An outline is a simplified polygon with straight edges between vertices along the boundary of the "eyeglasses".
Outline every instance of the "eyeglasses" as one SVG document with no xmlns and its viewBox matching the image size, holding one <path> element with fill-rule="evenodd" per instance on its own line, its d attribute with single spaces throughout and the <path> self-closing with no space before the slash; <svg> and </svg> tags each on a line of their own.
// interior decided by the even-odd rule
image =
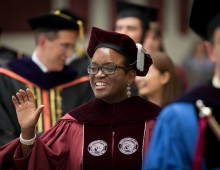
<svg viewBox="0 0 220 170">
<path fill-rule="evenodd" d="M 68 51 L 69 50 L 74 51 L 75 49 L 75 45 L 65 44 L 58 44 L 60 48 L 64 51 Z"/>
<path fill-rule="evenodd" d="M 100 69 L 101 69 L 102 73 L 106 75 L 110 75 L 114 74 L 116 69 L 118 68 L 126 70 L 130 70 L 128 69 L 120 66 L 114 65 L 107 65 L 101 66 L 89 65 L 87 68 L 87 70 L 90 75 L 94 75 L 97 74 Z"/>
</svg>

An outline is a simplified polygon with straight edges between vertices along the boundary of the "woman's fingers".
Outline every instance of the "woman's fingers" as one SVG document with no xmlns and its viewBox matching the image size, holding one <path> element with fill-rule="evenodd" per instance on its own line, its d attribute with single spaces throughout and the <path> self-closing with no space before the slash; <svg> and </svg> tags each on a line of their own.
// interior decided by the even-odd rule
<svg viewBox="0 0 220 170">
<path fill-rule="evenodd" d="M 26 102 L 30 99 L 28 99 L 28 95 L 27 94 L 24 90 L 20 89 L 19 92 L 20 93 L 22 97 L 24 102 Z"/>
<path fill-rule="evenodd" d="M 42 111 L 44 107 L 44 105 L 40 105 L 37 109 L 36 112 L 39 119 L 40 114 Z"/>
<path fill-rule="evenodd" d="M 12 100 L 16 108 L 17 106 L 18 108 L 19 104 L 15 96 L 12 96 Z"/>
<path fill-rule="evenodd" d="M 16 95 L 18 99 L 20 104 L 21 104 L 25 101 L 24 100 L 20 92 L 17 92 Z"/>
<path fill-rule="evenodd" d="M 22 104 L 24 102 L 31 101 L 29 102 L 34 102 L 34 96 L 32 92 L 28 87 L 26 90 L 27 91 L 25 91 L 21 89 L 20 88 L 19 92 L 16 93 L 16 95 L 18 98 L 20 104 Z"/>
<path fill-rule="evenodd" d="M 39 106 L 36 110 L 35 100 L 34 102 L 34 96 L 30 89 L 27 88 L 26 91 L 20 89 L 16 94 L 16 96 L 12 96 L 12 100 L 16 109 L 16 111 L 19 123 L 21 127 L 21 128 L 25 129 L 30 128 L 34 128 L 36 124 L 41 112 L 42 112 L 44 106 L 43 105 Z"/>
<path fill-rule="evenodd" d="M 33 93 L 32 92 L 28 87 L 26 90 L 26 92 L 28 96 L 29 101 L 31 102 L 35 102 Z"/>
</svg>

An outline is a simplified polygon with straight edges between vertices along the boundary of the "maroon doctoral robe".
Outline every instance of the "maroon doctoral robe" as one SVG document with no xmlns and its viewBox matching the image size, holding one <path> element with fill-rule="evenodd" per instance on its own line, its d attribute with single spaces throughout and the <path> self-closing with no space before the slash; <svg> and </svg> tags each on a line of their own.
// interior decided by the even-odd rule
<svg viewBox="0 0 220 170">
<path fill-rule="evenodd" d="M 118 103 L 109 104 L 97 99 L 93 99 L 71 111 L 63 117 L 50 129 L 41 136 L 37 138 L 35 143 L 30 153 L 25 157 L 21 159 L 21 146 L 18 138 L 0 148 L 0 170 L 11 169 L 23 170 L 28 169 L 33 170 L 48 169 L 60 169 L 65 170 L 69 169 L 73 170 L 100 169 L 110 170 L 115 169 L 141 169 L 143 160 L 151 135 L 155 120 L 161 110 L 160 107 L 137 96 L 126 99 Z"/>
</svg>

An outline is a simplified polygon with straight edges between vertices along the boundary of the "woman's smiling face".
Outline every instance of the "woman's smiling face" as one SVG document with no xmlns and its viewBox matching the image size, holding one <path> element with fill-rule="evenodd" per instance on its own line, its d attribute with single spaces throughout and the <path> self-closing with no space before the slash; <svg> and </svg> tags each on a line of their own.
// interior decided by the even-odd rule
<svg viewBox="0 0 220 170">
<path fill-rule="evenodd" d="M 108 75 L 103 74 L 101 69 L 99 69 L 98 73 L 94 75 L 90 75 L 90 83 L 96 97 L 97 98 L 102 100 L 108 103 L 114 103 L 119 102 L 127 98 L 127 84 L 131 84 L 132 81 L 129 75 L 130 75 L 130 70 L 127 74 L 124 69 L 118 68 L 117 67 L 114 74 Z M 91 61 L 90 65 L 95 66 L 103 66 L 109 64 L 113 64 L 119 66 L 124 67 L 124 61 L 125 57 L 116 51 L 109 48 L 103 48 L 98 48 L 95 52 Z"/>
<path fill-rule="evenodd" d="M 147 97 L 154 95 L 158 93 L 162 93 L 162 90 L 164 85 L 162 80 L 163 78 L 163 74 L 161 74 L 159 70 L 153 65 L 151 66 L 150 66 L 149 70 L 146 76 L 144 77 L 137 77 L 135 80 L 135 82 L 139 90 L 139 95 L 144 96 L 149 96 Z"/>
</svg>

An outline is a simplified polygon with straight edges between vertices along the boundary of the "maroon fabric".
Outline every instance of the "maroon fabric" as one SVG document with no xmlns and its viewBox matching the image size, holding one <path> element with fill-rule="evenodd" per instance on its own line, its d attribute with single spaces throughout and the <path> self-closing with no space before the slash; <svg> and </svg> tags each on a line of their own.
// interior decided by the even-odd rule
<svg viewBox="0 0 220 170">
<path fill-rule="evenodd" d="M 205 140 L 205 132 L 207 125 L 207 119 L 209 118 L 205 117 L 204 118 L 200 118 L 199 121 L 199 132 L 197 146 L 195 154 L 193 161 L 192 170 L 201 170 L 203 158 L 204 156 Z"/>
<path fill-rule="evenodd" d="M 19 139 L 16 139 L 7 145 L 0 147 L 0 169 L 4 170 L 13 169 L 20 170 L 63 169 L 71 169 L 78 170 L 92 168 L 88 165 L 96 164 L 96 169 L 99 169 L 99 164 L 106 169 L 113 166 L 114 169 L 128 169 L 135 166 L 140 167 L 142 160 L 142 149 L 148 145 L 150 137 L 149 130 L 153 128 L 151 127 L 144 129 L 145 120 L 149 120 L 154 121 L 159 113 L 160 107 L 139 97 L 132 97 L 119 103 L 112 104 L 108 104 L 97 99 L 94 99 L 84 105 L 79 107 L 68 114 L 67 114 L 50 129 L 44 133 L 41 137 L 37 139 L 31 151 L 28 156 L 21 158 L 21 151 Z M 86 153 L 89 144 L 95 140 L 102 140 L 106 142 L 108 147 L 104 157 L 87 159 L 87 156 L 92 157 Z M 131 138 L 137 141 L 138 145 L 138 150 L 134 153 L 130 155 L 122 155 L 118 149 L 119 140 L 120 141 L 125 138 Z M 77 119 L 82 121 L 80 122 L 74 119 L 73 115 L 77 115 Z M 115 130 L 115 135 L 114 142 L 112 140 L 113 135 L 112 134 Z M 111 161 L 112 159 L 113 163 L 112 166 L 107 167 Z M 82 168 L 82 158 L 85 166 Z M 114 143 L 114 150 L 112 150 L 112 144 Z M 83 120 L 84 121 L 84 132 L 83 134 Z M 147 133 L 145 137 L 143 133 Z M 97 159 L 97 163 L 93 161 Z"/>
<path fill-rule="evenodd" d="M 117 103 L 110 104 L 96 98 L 95 98 L 71 111 L 68 114 L 75 118 L 78 122 L 85 123 L 108 125 L 114 124 L 114 125 L 123 123 L 141 121 L 153 120 L 154 119 L 158 116 L 161 109 L 160 107 L 138 96 L 133 96 L 127 99 Z"/>
<path fill-rule="evenodd" d="M 3 170 L 15 170 L 16 168 L 12 158 L 13 158 L 14 154 L 14 153 L 16 149 L 19 145 L 19 139 L 16 139 L 12 141 L 5 145 L 1 147 L 0 148 L 0 169 Z M 27 169 L 27 167 L 26 163 L 21 163 L 20 167 L 23 169 Z"/>
<path fill-rule="evenodd" d="M 149 130 L 153 128 L 153 123 L 151 119 L 150 123 L 146 123 L 146 129 L 143 128 L 144 124 L 141 122 L 126 124 L 115 126 L 114 152 L 112 152 L 112 129 L 107 126 L 102 126 L 103 130 L 97 127 L 102 125 L 93 125 L 85 124 L 85 143 L 84 150 L 88 148 L 89 140 L 87 143 L 86 141 L 90 135 L 91 141 L 98 139 L 107 139 L 106 142 L 108 141 L 108 151 L 110 151 L 108 155 L 109 160 L 101 160 L 98 157 L 98 162 L 91 162 L 94 161 L 89 159 L 87 163 L 84 157 L 82 161 L 82 156 L 86 156 L 82 154 L 83 149 L 83 128 L 82 124 L 77 123 L 70 115 L 66 114 L 58 123 L 39 138 L 37 136 L 37 139 L 30 154 L 27 157 L 21 158 L 21 151 L 19 139 L 16 139 L 10 143 L 0 148 L 0 170 L 7 170 L 11 169 L 15 170 L 25 170 L 60 169 L 75 169 L 73 170 L 91 169 L 94 163 L 95 169 L 100 169 L 97 165 L 102 165 L 104 166 L 102 161 L 109 161 L 113 159 L 114 165 L 109 166 L 113 169 L 129 169 L 137 163 L 137 167 L 140 165 L 142 147 L 146 152 L 146 146 L 148 146 L 149 140 L 151 135 Z M 138 141 L 138 150 L 132 155 L 125 156 L 120 153 L 118 149 L 118 145 L 119 141 L 126 137 L 130 137 Z M 84 167 L 80 164 L 85 162 L 86 163 Z M 132 168 L 130 169 L 141 169 L 139 168 Z M 141 137 L 142 136 L 145 132 L 145 136 Z M 92 166 L 87 166 L 90 164 Z M 108 167 L 103 169 L 108 169 Z M 89 128 L 89 131 L 86 129 Z M 95 130 L 98 128 L 98 131 Z M 86 134 L 90 132 L 90 134 Z M 114 153 L 113 157 L 112 153 Z"/>
<path fill-rule="evenodd" d="M 179 66 L 175 66 L 176 71 L 179 77 L 181 85 L 181 89 L 183 93 L 185 90 L 187 90 L 188 86 L 188 84 L 186 74 L 183 68 Z"/>
<path fill-rule="evenodd" d="M 21 147 L 20 142 L 18 138 L 14 140 L 10 143 L 1 147 L 0 148 L 0 170 L 39 170 L 46 169 L 44 170 L 60 169 L 65 170 L 69 169 L 80 170 L 82 169 L 81 165 L 82 157 L 82 149 L 83 135 L 82 131 L 84 127 L 71 117 L 69 115 L 69 119 L 68 117 L 60 121 L 53 127 L 46 132 L 39 138 L 38 135 L 34 145 L 31 152 L 25 157 L 21 158 Z"/>
<path fill-rule="evenodd" d="M 143 153 L 145 153 L 144 148 L 144 142 L 143 144 L 144 139 L 145 127 L 145 122 L 143 121 L 139 122 L 131 123 L 127 124 L 123 124 L 115 127 L 115 140 L 114 145 L 113 164 L 113 168 L 111 169 L 124 169 L 128 170 L 141 169 L 143 158 Z M 132 153 L 134 154 L 127 155 L 120 152 L 119 147 L 119 143 L 122 139 L 126 139 L 124 138 L 132 138 L 136 140 L 138 144 L 136 152 Z"/>
<path fill-rule="evenodd" d="M 95 169 L 140 169 L 142 164 L 144 144 L 143 143 L 144 139 L 145 127 L 145 121 L 151 120 L 155 120 L 161 110 L 160 107 L 138 96 L 134 96 L 118 103 L 110 104 L 96 98 L 81 106 L 68 113 L 72 116 L 78 121 L 84 124 L 84 139 L 83 162 L 83 169 L 88 169 L 92 167 Z M 128 155 L 124 154 L 120 151 L 118 147 L 120 141 L 126 138 L 131 138 L 138 142 L 138 149 L 135 153 Z M 88 151 L 88 147 L 90 143 L 99 140 L 106 142 L 107 146 L 107 151 L 103 155 L 99 156 L 95 156 L 91 155 Z M 113 135 L 114 131 L 114 139 L 112 139 Z M 112 148 L 112 144 L 114 144 L 114 148 Z"/>
<path fill-rule="evenodd" d="M 92 168 L 91 167 L 96 170 L 112 170 L 111 164 L 112 158 L 112 150 L 111 146 L 112 140 L 112 131 L 110 126 L 105 126 L 90 124 L 85 124 L 84 127 L 84 145 L 83 156 L 83 160 L 82 167 L 83 165 L 83 170 L 89 170 Z M 94 156 L 89 153 L 88 148 L 89 144 L 92 142 L 96 141 L 97 140 L 101 140 L 107 143 L 107 145 L 106 152 L 102 155 L 98 156 Z"/>
<path fill-rule="evenodd" d="M 113 132 L 111 127 L 109 126 L 85 124 L 84 129 L 84 140 L 83 163 L 83 169 L 88 170 L 92 168 L 97 170 L 101 170 L 103 169 L 107 170 L 118 169 L 127 169 L 125 170 L 134 169 L 141 169 L 143 157 L 144 142 L 145 125 L 145 121 L 131 123 L 119 125 L 114 126 L 114 141 L 112 141 Z M 106 151 L 103 155 L 95 156 L 89 153 L 88 148 L 89 144 L 97 140 L 101 140 L 107 143 Z M 122 153 L 119 149 L 125 148 L 125 143 L 121 142 L 124 139 L 128 139 L 126 144 L 127 150 L 126 154 Z M 132 140 L 135 140 L 137 143 L 133 149 Z M 134 153 L 129 154 L 129 151 L 133 151 L 131 150 L 135 149 Z M 112 148 L 112 142 L 114 143 L 114 148 Z"/>
</svg>

